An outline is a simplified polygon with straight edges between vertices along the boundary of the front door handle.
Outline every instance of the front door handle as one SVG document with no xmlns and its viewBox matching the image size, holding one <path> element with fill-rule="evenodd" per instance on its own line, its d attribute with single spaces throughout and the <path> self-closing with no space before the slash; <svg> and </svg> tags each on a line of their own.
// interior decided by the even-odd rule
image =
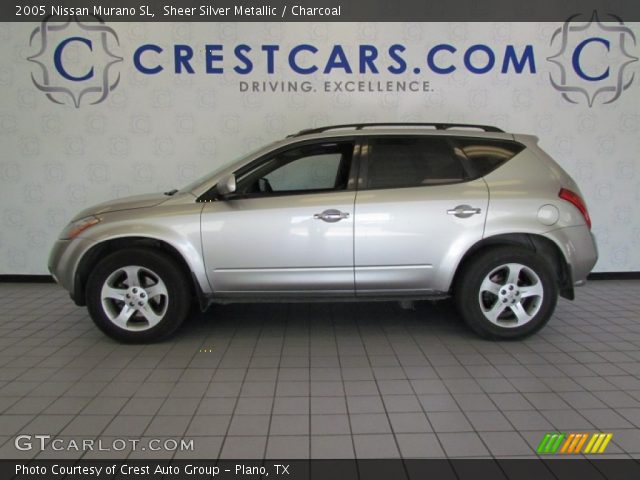
<svg viewBox="0 0 640 480">
<path fill-rule="evenodd" d="M 322 220 L 329 223 L 334 223 L 349 217 L 349 213 L 340 211 L 335 209 L 324 210 L 322 213 L 315 213 L 312 218 Z"/>
<path fill-rule="evenodd" d="M 481 213 L 481 209 L 472 207 L 468 205 L 464 204 L 465 205 L 459 205 L 452 209 L 447 210 L 447 215 L 453 215 L 459 218 L 467 218 L 473 215 Z"/>
</svg>

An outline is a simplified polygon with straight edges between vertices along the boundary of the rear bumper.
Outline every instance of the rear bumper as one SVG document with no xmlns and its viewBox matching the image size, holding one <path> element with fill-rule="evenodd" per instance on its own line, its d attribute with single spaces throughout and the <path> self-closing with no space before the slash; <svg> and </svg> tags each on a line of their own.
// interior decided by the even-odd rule
<svg viewBox="0 0 640 480">
<path fill-rule="evenodd" d="M 585 226 L 577 226 L 573 227 L 567 227 L 549 232 L 546 236 L 553 240 L 561 249 L 570 268 L 571 276 L 571 284 L 578 286 L 583 285 L 598 259 L 598 251 L 595 238 L 591 231 Z"/>
</svg>

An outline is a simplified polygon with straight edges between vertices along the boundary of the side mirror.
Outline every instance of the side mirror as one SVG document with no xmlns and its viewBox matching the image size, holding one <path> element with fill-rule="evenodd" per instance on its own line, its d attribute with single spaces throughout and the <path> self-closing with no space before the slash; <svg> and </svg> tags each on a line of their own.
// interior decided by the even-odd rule
<svg viewBox="0 0 640 480">
<path fill-rule="evenodd" d="M 223 197 L 233 193 L 236 191 L 236 178 L 234 174 L 230 174 L 222 179 L 216 186 L 216 190 L 217 194 Z"/>
</svg>

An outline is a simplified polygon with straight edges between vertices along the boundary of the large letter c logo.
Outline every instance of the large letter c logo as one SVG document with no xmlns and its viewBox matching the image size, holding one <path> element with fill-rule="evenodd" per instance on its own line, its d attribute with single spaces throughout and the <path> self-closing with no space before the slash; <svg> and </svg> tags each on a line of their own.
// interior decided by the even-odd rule
<svg viewBox="0 0 640 480">
<path fill-rule="evenodd" d="M 92 66 L 88 73 L 80 77 L 70 75 L 65 69 L 62 63 L 62 56 L 64 48 L 71 42 L 81 42 L 88 46 L 92 52 L 92 42 L 86 38 L 78 37 L 72 37 L 67 39 L 66 39 L 57 46 L 54 53 L 54 62 L 56 70 L 66 79 L 72 81 L 83 81 L 92 78 L 94 74 L 94 69 Z"/>
<path fill-rule="evenodd" d="M 605 79 L 609 76 L 609 66 L 600 76 L 593 76 L 589 75 L 584 72 L 580 63 L 580 59 L 583 49 L 589 44 L 595 42 L 603 44 L 609 52 L 610 50 L 610 43 L 608 40 L 598 37 L 594 37 L 583 40 L 575 49 L 572 58 L 572 63 L 574 70 L 580 78 L 589 81 L 597 81 Z"/>
</svg>

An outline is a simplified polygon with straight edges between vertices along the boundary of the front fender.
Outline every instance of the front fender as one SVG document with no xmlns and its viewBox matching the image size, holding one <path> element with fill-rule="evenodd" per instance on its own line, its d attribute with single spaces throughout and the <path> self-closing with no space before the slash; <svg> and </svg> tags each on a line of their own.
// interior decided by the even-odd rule
<svg viewBox="0 0 640 480">
<path fill-rule="evenodd" d="M 122 248 L 142 242 L 158 242 L 167 246 L 178 254 L 196 281 L 200 290 L 204 295 L 208 295 L 211 291 L 203 263 L 200 227 L 200 217 L 203 205 L 199 204 L 160 206 L 143 212 L 139 211 L 116 212 L 101 216 L 102 222 L 86 231 L 84 235 L 70 242 L 86 248 L 69 248 L 73 245 L 66 246 L 68 250 L 74 250 L 74 258 L 69 259 L 73 273 L 70 279 L 60 283 L 71 292 L 77 292 L 78 287 L 76 283 L 83 273 L 82 265 L 93 264 L 106 251 L 112 250 L 114 246 Z"/>
</svg>

